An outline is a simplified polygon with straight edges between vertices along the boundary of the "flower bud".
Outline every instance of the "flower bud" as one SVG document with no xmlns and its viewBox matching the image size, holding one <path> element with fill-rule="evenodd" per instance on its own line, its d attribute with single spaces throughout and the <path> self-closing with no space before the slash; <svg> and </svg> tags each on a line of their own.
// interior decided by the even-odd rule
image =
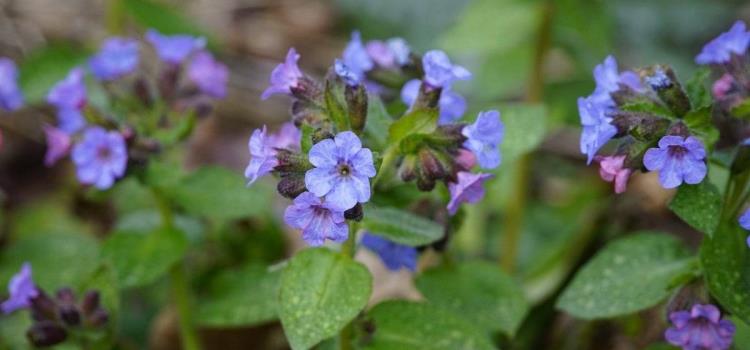
<svg viewBox="0 0 750 350">
<path fill-rule="evenodd" d="M 660 65 L 653 67 L 650 73 L 646 76 L 645 80 L 657 94 L 664 103 L 679 117 L 683 117 L 691 109 L 691 105 L 689 99 L 675 75 L 671 67 Z"/>
<path fill-rule="evenodd" d="M 321 124 L 321 122 L 327 118 L 324 110 L 319 106 L 307 101 L 297 100 L 292 103 L 291 110 L 292 120 L 297 127 L 304 125 L 309 125 L 315 127 Z"/>
<path fill-rule="evenodd" d="M 417 169 L 416 171 L 417 163 L 417 159 L 416 155 L 406 155 L 402 161 L 398 171 L 400 177 L 404 182 L 408 182 L 416 179 L 417 175 Z"/>
<path fill-rule="evenodd" d="M 323 90 L 319 83 L 305 76 L 299 79 L 297 85 L 291 87 L 290 90 L 293 96 L 298 99 L 304 101 L 312 103 L 314 105 L 323 105 Z"/>
<path fill-rule="evenodd" d="M 354 207 L 345 211 L 344 214 L 345 219 L 350 220 L 356 221 L 358 222 L 362 220 L 363 216 L 364 216 L 363 207 L 361 203 L 357 203 Z"/>
<path fill-rule="evenodd" d="M 299 153 L 293 152 L 289 150 L 285 149 L 278 149 L 276 157 L 279 164 L 273 170 L 284 173 L 297 173 L 304 172 L 313 167 L 309 162 L 306 155 Z"/>
<path fill-rule="evenodd" d="M 277 191 L 283 196 L 290 199 L 294 199 L 295 198 L 302 193 L 306 191 L 306 188 L 304 178 L 304 174 L 284 174 L 281 178 L 277 186 Z"/>
<path fill-rule="evenodd" d="M 103 326 L 107 324 L 109 318 L 108 314 L 104 309 L 100 307 L 91 314 L 86 320 L 86 324 L 91 327 L 98 328 Z"/>
<path fill-rule="evenodd" d="M 436 109 L 438 106 L 442 89 L 438 87 L 432 87 L 428 84 L 422 83 L 417 98 L 412 107 L 414 110 L 421 109 Z"/>
<path fill-rule="evenodd" d="M 133 93 L 143 105 L 149 107 L 153 104 L 153 100 L 151 92 L 148 85 L 144 79 L 137 79 L 133 86 Z"/>
<path fill-rule="evenodd" d="M 364 129 L 367 117 L 368 101 L 367 93 L 362 83 L 355 86 L 352 86 L 347 84 L 345 88 L 345 97 L 347 105 L 351 128 L 356 134 L 361 134 Z"/>
<path fill-rule="evenodd" d="M 100 295 L 98 291 L 92 291 L 87 291 L 81 304 L 81 309 L 85 316 L 91 315 L 96 309 L 100 307 Z"/>
<path fill-rule="evenodd" d="M 473 152 L 462 148 L 460 148 L 454 159 L 456 166 L 461 170 L 466 171 L 470 171 L 477 163 L 476 157 Z"/>
<path fill-rule="evenodd" d="M 52 346 L 64 342 L 67 337 L 67 333 L 65 329 L 52 321 L 42 321 L 32 325 L 27 332 L 26 335 L 29 341 L 36 347 L 43 347 Z"/>
<path fill-rule="evenodd" d="M 31 300 L 31 311 L 32 319 L 36 321 L 53 320 L 56 318 L 57 312 L 57 307 L 54 301 L 42 291 L 39 289 L 39 294 Z"/>
</svg>

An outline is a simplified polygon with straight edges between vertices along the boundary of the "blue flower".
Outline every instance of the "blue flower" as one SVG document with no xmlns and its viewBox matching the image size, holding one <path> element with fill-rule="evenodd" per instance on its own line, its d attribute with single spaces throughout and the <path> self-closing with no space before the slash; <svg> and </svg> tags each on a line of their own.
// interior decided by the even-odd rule
<svg viewBox="0 0 750 350">
<path fill-rule="evenodd" d="M 347 85 L 352 86 L 356 86 L 360 84 L 362 80 L 362 76 L 351 70 L 342 60 L 336 59 L 334 63 L 334 70 L 337 75 L 345 81 Z"/>
<path fill-rule="evenodd" d="M 604 98 L 596 94 L 585 98 L 578 98 L 578 107 L 582 129 L 580 140 L 580 151 L 588 156 L 587 163 L 590 164 L 599 149 L 618 133 L 617 128 L 611 124 L 612 119 L 607 113 L 614 108 L 614 103 L 609 98 Z"/>
<path fill-rule="evenodd" d="M 636 91 L 642 90 L 642 87 L 639 76 L 635 73 L 631 71 L 623 71 L 621 74 L 618 70 L 617 62 L 612 55 L 606 57 L 603 62 L 595 67 L 593 71 L 594 78 L 596 82 L 596 87 L 594 95 L 599 96 L 604 96 L 609 97 L 610 94 L 619 90 L 620 88 L 620 83 Z"/>
<path fill-rule="evenodd" d="M 454 122 L 462 117 L 466 110 L 467 106 L 466 100 L 459 94 L 451 90 L 449 86 L 442 90 L 438 104 L 439 108 L 439 117 L 438 124 L 441 125 L 449 124 Z M 415 79 L 406 83 L 401 90 L 401 98 L 404 103 L 412 107 L 418 96 L 422 81 Z"/>
<path fill-rule="evenodd" d="M 644 155 L 643 164 L 650 171 L 659 171 L 659 178 L 661 185 L 665 188 L 669 189 L 677 187 L 684 182 L 688 184 L 698 184 L 704 179 L 707 173 L 707 168 L 705 163 L 706 151 L 701 141 L 693 136 L 685 137 L 674 135 L 666 135 L 659 140 L 658 144 L 658 148 L 652 148 L 646 151 Z"/>
<path fill-rule="evenodd" d="M 54 85 L 47 96 L 47 102 L 57 108 L 58 128 L 67 133 L 72 133 L 76 132 L 85 126 L 86 122 L 82 112 L 87 102 L 87 92 L 84 79 L 84 71 L 78 67 L 69 72 L 66 78 Z"/>
<path fill-rule="evenodd" d="M 399 271 L 402 267 L 412 271 L 416 271 L 418 253 L 416 248 L 396 243 L 376 235 L 367 233 L 362 237 L 361 244 L 378 255 L 383 263 L 390 271 Z"/>
<path fill-rule="evenodd" d="M 193 59 L 187 69 L 188 76 L 198 87 L 203 94 L 216 98 L 222 98 L 226 96 L 226 88 L 229 75 L 227 67 L 223 64 L 215 59 L 208 51 L 200 51 Z"/>
<path fill-rule="evenodd" d="M 457 183 L 448 183 L 448 186 L 450 194 L 450 200 L 446 207 L 451 215 L 455 215 L 460 205 L 464 203 L 478 203 L 483 197 L 485 192 L 482 184 L 495 176 L 491 174 L 475 173 L 461 171 L 457 173 Z"/>
<path fill-rule="evenodd" d="M 372 61 L 381 67 L 390 69 L 405 65 L 408 61 L 410 52 L 410 48 L 404 39 L 398 38 L 393 38 L 385 42 L 377 40 L 368 42 L 366 46 L 366 50 Z"/>
<path fill-rule="evenodd" d="M 374 68 L 374 64 L 361 40 L 360 34 L 357 30 L 351 33 L 351 39 L 344 50 L 342 57 L 342 61 L 351 73 L 355 76 L 357 81 L 361 82 L 365 77 L 366 72 Z"/>
<path fill-rule="evenodd" d="M 393 54 L 396 63 L 400 66 L 406 65 L 409 61 L 411 50 L 408 44 L 404 39 L 400 38 L 392 38 L 387 41 L 387 45 L 390 49 Z"/>
<path fill-rule="evenodd" d="M 20 108 L 23 104 L 23 96 L 18 84 L 18 79 L 19 75 L 18 70 L 14 62 L 8 58 L 0 57 L 0 110 L 9 111 L 14 111 Z"/>
<path fill-rule="evenodd" d="M 121 134 L 115 131 L 107 131 L 100 127 L 91 127 L 84 130 L 82 141 L 75 146 L 72 153 L 72 158 L 77 167 L 77 174 L 78 178 L 81 183 L 94 186 L 99 189 L 104 190 L 110 188 L 116 179 L 123 176 L 125 171 L 128 158 L 126 144 Z"/>
<path fill-rule="evenodd" d="M 746 24 L 742 21 L 736 21 L 728 32 L 724 32 L 704 46 L 700 54 L 696 56 L 695 60 L 697 64 L 705 65 L 710 64 L 721 64 L 729 62 L 732 55 L 744 55 L 750 43 L 750 33 L 746 29 Z"/>
<path fill-rule="evenodd" d="M 248 186 L 254 183 L 259 178 L 271 172 L 278 164 L 276 157 L 277 152 L 272 145 L 268 136 L 265 124 L 262 129 L 258 129 L 254 130 L 248 142 L 248 146 L 251 157 L 250 161 L 245 171 L 245 176 L 248 180 Z"/>
<path fill-rule="evenodd" d="M 192 53 L 197 50 L 202 50 L 205 46 L 206 42 L 205 38 L 186 35 L 172 35 L 170 36 L 164 35 L 153 29 L 149 29 L 146 34 L 146 38 L 152 45 L 156 51 L 158 58 L 165 62 L 172 64 L 180 64 Z"/>
<path fill-rule="evenodd" d="M 742 228 L 746 230 L 750 230 L 750 210 L 746 210 L 740 217 L 739 219 L 739 223 Z M 746 244 L 750 247 L 750 236 L 748 236 Z"/>
<path fill-rule="evenodd" d="M 61 130 L 48 125 L 44 123 L 43 128 L 45 133 L 47 146 L 44 162 L 45 166 L 50 167 L 54 165 L 58 161 L 68 155 L 71 145 L 71 138 L 69 134 Z"/>
<path fill-rule="evenodd" d="M 500 118 L 500 114 L 496 109 L 479 113 L 475 122 L 463 128 L 462 133 L 468 139 L 463 143 L 463 147 L 473 152 L 477 159 L 478 164 L 483 168 L 488 169 L 493 169 L 500 165 L 501 159 L 499 148 L 503 138 L 504 130 L 504 126 Z"/>
<path fill-rule="evenodd" d="M 136 40 L 125 38 L 114 37 L 105 41 L 100 50 L 96 55 L 89 60 L 89 66 L 94 76 L 100 80 L 107 81 L 119 78 L 132 72 L 137 68 L 139 61 L 139 46 Z"/>
<path fill-rule="evenodd" d="M 29 307 L 32 299 L 36 297 L 39 293 L 32 278 L 32 272 L 31 265 L 26 261 L 22 266 L 20 271 L 12 277 L 8 285 L 8 291 L 10 295 L 9 299 L 5 300 L 0 306 L 3 313 L 8 314 L 20 309 L 27 308 Z"/>
<path fill-rule="evenodd" d="M 716 306 L 709 304 L 704 305 L 700 304 L 692 305 L 691 311 L 679 311 L 673 312 L 668 316 L 673 325 L 665 331 L 665 339 L 671 344 L 680 347 L 685 350 L 694 350 L 698 349 L 715 350 L 721 350 L 730 349 L 735 331 L 735 327 L 732 322 L 726 319 L 721 319 L 721 315 L 719 310 Z"/>
<path fill-rule="evenodd" d="M 358 203 L 363 203 L 368 201 L 371 195 L 370 190 L 369 178 L 375 176 L 376 172 L 373 162 L 372 152 L 367 148 L 363 148 L 360 139 L 351 131 L 340 132 L 334 139 L 325 139 L 312 146 L 309 153 L 309 161 L 314 167 L 305 173 L 305 182 L 307 190 L 320 197 L 325 196 L 327 202 L 343 211 L 350 209 Z"/>
<path fill-rule="evenodd" d="M 276 66 L 272 72 L 269 80 L 270 86 L 262 93 L 261 97 L 263 100 L 267 99 L 274 94 L 283 94 L 290 95 L 292 89 L 298 86 L 300 79 L 304 76 L 299 68 L 297 63 L 300 57 L 294 48 L 290 48 L 286 56 L 285 62 Z"/>
<path fill-rule="evenodd" d="M 324 200 L 309 192 L 304 192 L 295 198 L 293 204 L 287 208 L 284 214 L 284 219 L 287 224 L 294 228 L 302 230 L 302 237 L 310 246 L 320 246 L 328 239 L 340 243 L 345 241 L 348 237 L 348 227 L 343 212 L 329 202 Z"/>
<path fill-rule="evenodd" d="M 466 68 L 452 63 L 445 52 L 437 50 L 430 50 L 422 58 L 425 76 L 424 77 L 424 81 L 431 86 L 437 88 L 443 88 L 452 84 L 453 81 L 458 80 L 466 80 L 470 79 L 472 75 Z"/>
</svg>

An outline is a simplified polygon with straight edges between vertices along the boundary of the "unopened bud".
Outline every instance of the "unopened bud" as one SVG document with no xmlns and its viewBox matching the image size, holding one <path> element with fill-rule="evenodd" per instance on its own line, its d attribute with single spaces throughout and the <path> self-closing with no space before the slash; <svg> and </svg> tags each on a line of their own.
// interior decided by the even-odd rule
<svg viewBox="0 0 750 350">
<path fill-rule="evenodd" d="M 52 346 L 64 342 L 67 337 L 67 333 L 64 328 L 51 321 L 42 321 L 33 324 L 26 334 L 29 341 L 36 347 L 43 347 Z"/>
<path fill-rule="evenodd" d="M 57 307 L 54 301 L 42 291 L 39 289 L 39 294 L 35 297 L 31 299 L 31 311 L 32 319 L 36 321 L 53 320 L 56 318 L 57 311 Z"/>
<path fill-rule="evenodd" d="M 279 149 L 276 156 L 278 164 L 273 170 L 284 173 L 297 173 L 304 172 L 313 167 L 309 162 L 306 155 L 299 153 L 293 152 L 289 150 L 285 149 Z"/>
<path fill-rule="evenodd" d="M 420 86 L 419 94 L 413 106 L 413 109 L 437 109 L 442 90 L 441 88 L 432 87 L 427 84 L 423 83 Z"/>
<path fill-rule="evenodd" d="M 345 90 L 345 97 L 349 114 L 351 130 L 358 134 L 360 134 L 364 129 L 367 117 L 368 103 L 368 99 L 366 91 L 362 83 L 355 86 L 351 86 L 347 84 Z"/>
<path fill-rule="evenodd" d="M 321 106 L 324 105 L 323 100 L 323 90 L 319 83 L 305 76 L 299 79 L 298 78 L 298 83 L 290 89 L 292 96 L 300 100 L 309 102 L 315 105 Z"/>
<path fill-rule="evenodd" d="M 107 324 L 109 318 L 108 314 L 104 309 L 100 307 L 91 314 L 86 320 L 87 325 L 96 328 L 101 327 Z"/>
<path fill-rule="evenodd" d="M 322 121 L 326 119 L 325 109 L 308 101 L 297 100 L 292 103 L 291 112 L 292 120 L 297 127 L 304 125 L 309 125 L 315 127 L 321 124 Z"/>
<path fill-rule="evenodd" d="M 282 176 L 277 186 L 277 191 L 283 196 L 290 199 L 294 199 L 295 198 L 302 193 L 306 191 L 306 188 L 303 174 L 289 174 Z"/>
<path fill-rule="evenodd" d="M 344 214 L 345 219 L 350 220 L 357 221 L 361 221 L 364 215 L 363 208 L 362 204 L 358 202 L 355 206 L 350 209 L 345 211 Z"/>
<path fill-rule="evenodd" d="M 417 175 L 416 166 L 417 168 L 417 159 L 416 155 L 408 155 L 404 157 L 404 158 L 399 168 L 398 172 L 400 177 L 404 182 L 408 182 L 416 179 Z"/>
<path fill-rule="evenodd" d="M 676 115 L 681 118 L 691 109 L 691 105 L 689 99 L 675 75 L 673 71 L 669 66 L 657 65 L 652 70 L 645 78 L 645 80 L 657 94 L 660 98 L 670 109 Z"/>
<path fill-rule="evenodd" d="M 98 291 L 92 291 L 88 291 L 85 295 L 81 304 L 81 309 L 84 315 L 88 316 L 94 312 L 100 305 L 100 295 Z"/>
</svg>

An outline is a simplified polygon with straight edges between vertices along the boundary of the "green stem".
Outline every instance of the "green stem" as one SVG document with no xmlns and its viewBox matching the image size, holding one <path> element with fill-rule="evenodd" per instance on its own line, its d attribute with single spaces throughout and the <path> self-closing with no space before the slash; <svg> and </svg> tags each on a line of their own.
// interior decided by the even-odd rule
<svg viewBox="0 0 750 350">
<path fill-rule="evenodd" d="M 179 329 L 182 343 L 182 348 L 186 350 L 197 350 L 201 349 L 198 336 L 195 329 L 192 324 L 191 294 L 189 285 L 182 261 L 172 267 L 169 274 L 172 298 L 177 309 Z M 171 206 L 167 198 L 157 189 L 151 189 L 156 201 L 161 218 L 162 227 L 167 230 L 174 229 L 174 214 Z"/>
<path fill-rule="evenodd" d="M 111 35 L 121 34 L 123 30 L 125 20 L 124 5 L 122 0 L 109 0 L 107 3 L 105 19 L 107 30 Z"/>
<path fill-rule="evenodd" d="M 520 240 L 523 229 L 523 220 L 525 213 L 528 192 L 528 180 L 530 176 L 530 153 L 520 157 L 514 166 L 514 179 L 515 183 L 506 208 L 503 239 L 501 239 L 500 254 L 500 264 L 507 272 L 512 273 L 515 268 Z M 530 103 L 538 103 L 542 101 L 544 89 L 544 62 L 551 39 L 551 30 L 553 15 L 553 6 L 552 1 L 548 0 L 540 8 L 541 16 L 537 33 L 537 39 L 534 54 L 534 59 L 525 100 Z"/>
<path fill-rule="evenodd" d="M 372 188 L 374 189 L 379 182 L 381 181 L 385 174 L 390 172 L 391 167 L 398 157 L 398 146 L 393 145 L 388 147 L 383 155 L 383 159 L 376 175 L 372 182 Z"/>
<path fill-rule="evenodd" d="M 352 258 L 356 251 L 356 246 L 357 234 L 359 226 L 358 222 L 350 222 L 349 227 L 349 239 L 343 243 L 341 253 L 348 258 Z M 354 336 L 354 320 L 346 325 L 339 333 L 338 350 L 349 350 L 353 349 L 352 344 Z"/>
</svg>

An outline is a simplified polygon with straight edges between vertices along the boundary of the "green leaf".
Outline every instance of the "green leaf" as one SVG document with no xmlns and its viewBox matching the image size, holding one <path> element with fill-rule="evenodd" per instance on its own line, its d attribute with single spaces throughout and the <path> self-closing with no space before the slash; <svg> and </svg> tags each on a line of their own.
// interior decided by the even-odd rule
<svg viewBox="0 0 750 350">
<path fill-rule="evenodd" d="M 619 108 L 624 111 L 637 112 L 648 113 L 656 116 L 670 119 L 674 119 L 674 114 L 666 106 L 651 100 L 645 99 L 626 103 Z"/>
<path fill-rule="evenodd" d="M 686 124 L 692 133 L 699 137 L 708 148 L 712 149 L 719 137 L 719 132 L 713 124 L 711 118 L 711 105 L 705 106 L 698 109 L 694 109 L 688 112 L 683 119 Z"/>
<path fill-rule="evenodd" d="M 504 105 L 499 109 L 504 126 L 505 133 L 501 147 L 501 154 L 505 163 L 508 164 L 517 157 L 533 150 L 542 142 L 546 131 L 546 108 L 542 105 L 520 104 Z"/>
<path fill-rule="evenodd" d="M 705 67 L 697 70 L 691 78 L 686 83 L 685 89 L 688 96 L 694 109 L 699 109 L 705 107 L 710 107 L 712 103 L 712 98 L 706 86 L 707 79 L 710 77 L 711 71 L 709 68 Z"/>
<path fill-rule="evenodd" d="M 301 150 L 303 154 L 308 154 L 310 149 L 313 145 L 313 141 L 312 139 L 315 129 L 310 125 L 306 123 L 301 125 L 301 130 L 302 134 L 301 141 Z"/>
<path fill-rule="evenodd" d="M 439 224 L 433 221 L 399 209 L 387 207 L 377 207 L 373 205 L 367 205 L 365 209 L 365 215 L 362 223 L 362 227 L 372 234 L 379 235 L 397 243 L 412 246 L 418 246 L 430 244 L 442 238 L 444 233 L 444 228 Z"/>
<path fill-rule="evenodd" d="M 23 263 L 27 261 L 32 264 L 34 281 L 43 289 L 52 290 L 65 286 L 76 286 L 89 276 L 98 266 L 99 244 L 93 237 L 81 234 L 60 233 L 46 235 L 42 234 L 20 238 L 0 252 L 0 285 L 6 285 L 13 274 L 17 273 Z"/>
<path fill-rule="evenodd" d="M 711 238 L 704 239 L 700 251 L 700 257 L 706 281 L 712 296 L 716 298 L 724 308 L 747 323 L 750 323 L 750 252 L 745 241 L 747 234 L 733 219 L 729 222 L 720 226 Z"/>
<path fill-rule="evenodd" d="M 201 299 L 198 307 L 196 320 L 203 326 L 210 327 L 221 327 L 250 326 L 264 323 L 277 319 L 276 303 L 279 281 L 280 271 L 269 272 L 266 268 L 256 265 L 248 265 L 238 270 L 227 270 L 212 278 L 208 291 Z"/>
<path fill-rule="evenodd" d="M 337 87 L 335 83 L 330 80 L 326 80 L 326 87 L 324 97 L 326 109 L 331 120 L 336 127 L 338 132 L 340 132 L 351 129 L 349 117 L 348 113 L 344 106 L 341 102 L 341 98 L 338 97 L 343 95 L 343 91 Z"/>
<path fill-rule="evenodd" d="M 677 238 L 665 234 L 644 232 L 627 236 L 610 243 L 579 271 L 558 301 L 557 307 L 578 318 L 585 319 L 606 318 L 629 314 L 655 305 L 668 296 L 673 288 L 677 287 L 674 281 L 690 273 L 694 266 L 694 261 L 689 252 Z"/>
<path fill-rule="evenodd" d="M 740 103 L 732 108 L 730 112 L 733 117 L 744 119 L 750 119 L 750 99 L 746 99 Z"/>
<path fill-rule="evenodd" d="M 499 265 L 486 262 L 476 261 L 461 264 L 457 266 L 444 266 L 426 271 L 417 278 L 416 285 L 419 290 L 432 305 L 445 309 L 463 317 L 469 322 L 492 332 L 499 330 L 510 336 L 514 335 L 529 308 L 522 291 L 514 280 L 500 269 Z"/>
<path fill-rule="evenodd" d="M 669 208 L 684 221 L 694 228 L 704 233 L 710 237 L 716 229 L 719 223 L 722 199 L 716 186 L 708 181 L 703 181 L 702 183 L 694 185 L 685 184 L 680 186 L 675 196 L 669 204 Z"/>
<path fill-rule="evenodd" d="M 33 52 L 19 65 L 20 77 L 19 83 L 28 104 L 44 103 L 47 94 L 54 84 L 63 79 L 72 68 L 84 62 L 90 53 L 86 50 L 69 43 L 59 42 L 42 48 Z"/>
<path fill-rule="evenodd" d="M 183 232 L 177 229 L 169 229 L 160 228 L 150 231 L 121 231 L 113 233 L 104 243 L 101 256 L 111 262 L 121 286 L 125 288 L 148 285 L 166 274 L 175 263 L 181 260 L 187 249 L 188 242 Z"/>
<path fill-rule="evenodd" d="M 405 301 L 386 301 L 375 306 L 368 313 L 367 318 L 374 332 L 361 340 L 364 349 L 413 350 L 440 350 L 469 349 L 477 350 L 484 349 L 495 349 L 490 340 L 475 324 L 468 322 L 449 312 L 436 308 L 428 303 L 421 303 Z"/>
<path fill-rule="evenodd" d="M 408 136 L 421 133 L 429 133 L 435 130 L 437 126 L 438 114 L 437 110 L 428 110 L 420 109 L 409 112 L 389 126 L 388 143 L 390 145 L 395 145 Z"/>
<path fill-rule="evenodd" d="M 217 42 L 207 35 L 207 32 L 195 25 L 195 22 L 188 18 L 175 7 L 168 6 L 160 2 L 151 0 L 121 0 L 125 11 L 133 20 L 145 28 L 153 28 L 164 34 L 189 34 L 197 36 L 202 36 L 207 38 L 209 47 L 213 49 L 217 49 Z"/>
<path fill-rule="evenodd" d="M 393 120 L 391 116 L 388 113 L 379 96 L 375 94 L 368 94 L 368 109 L 367 120 L 365 126 L 365 133 L 373 142 L 377 146 L 376 149 L 383 149 L 385 148 L 388 136 L 388 129 Z"/>
<path fill-rule="evenodd" d="M 201 168 L 184 178 L 177 187 L 168 192 L 171 199 L 188 213 L 193 215 L 207 217 L 220 221 L 236 219 L 268 213 L 268 207 L 270 191 L 258 184 L 248 188 L 244 188 L 245 180 L 241 175 L 224 168 L 211 166 Z"/>
<path fill-rule="evenodd" d="M 279 314 L 283 327 L 292 349 L 307 349 L 327 338 L 334 336 L 364 308 L 370 296 L 372 285 L 372 279 L 366 267 L 350 258 L 323 248 L 315 248 L 302 251 L 292 258 L 281 277 L 279 300 Z"/>
</svg>

